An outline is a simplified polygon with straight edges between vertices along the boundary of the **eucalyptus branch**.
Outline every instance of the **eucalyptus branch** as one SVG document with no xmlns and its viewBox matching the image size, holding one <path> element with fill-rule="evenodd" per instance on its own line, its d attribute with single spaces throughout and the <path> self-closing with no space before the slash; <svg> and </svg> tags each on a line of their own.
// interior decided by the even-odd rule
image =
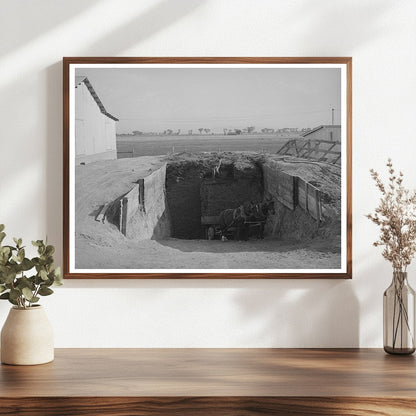
<svg viewBox="0 0 416 416">
<path fill-rule="evenodd" d="M 22 239 L 14 238 L 15 246 L 1 245 L 6 235 L 4 232 L 4 225 L 0 224 L 0 299 L 8 300 L 18 308 L 23 309 L 29 308 L 38 301 L 40 296 L 47 296 L 53 293 L 51 286 L 62 284 L 62 280 L 60 268 L 54 266 L 54 260 L 53 256 L 55 248 L 42 240 L 31 241 L 36 248 L 39 255 L 30 259 L 25 256 L 25 248 L 22 244 Z"/>
</svg>

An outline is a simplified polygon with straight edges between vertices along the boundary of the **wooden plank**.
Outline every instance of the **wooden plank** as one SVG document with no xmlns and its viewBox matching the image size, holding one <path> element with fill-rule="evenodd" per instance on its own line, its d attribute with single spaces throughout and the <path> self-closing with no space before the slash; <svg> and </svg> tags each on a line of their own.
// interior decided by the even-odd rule
<svg viewBox="0 0 416 416">
<path fill-rule="evenodd" d="M 312 185 L 308 183 L 307 186 L 307 196 L 308 206 L 307 210 L 312 217 L 318 221 L 322 220 L 321 219 L 321 206 L 320 191 Z"/>
<path fill-rule="evenodd" d="M 295 208 L 294 193 L 295 195 L 294 189 L 295 189 L 293 176 L 281 171 L 277 171 L 277 193 L 276 197 L 281 203 L 293 211 Z"/>
<path fill-rule="evenodd" d="M 145 212 L 145 194 L 144 183 L 144 179 L 138 179 L 138 200 L 139 210 L 143 212 Z"/>
<path fill-rule="evenodd" d="M 263 166 L 264 184 L 266 190 L 271 193 L 273 197 L 289 209 L 294 210 L 297 203 L 297 177 L 293 176 L 282 171 L 278 170 L 276 166 L 265 165 Z"/>
<path fill-rule="evenodd" d="M 39 366 L 0 366 L 0 415 L 41 416 L 86 415 L 168 415 L 172 416 L 253 415 L 343 415 L 360 416 L 372 414 L 410 416 L 416 415 L 416 362 L 413 356 L 392 357 L 387 355 L 380 349 L 264 349 L 57 349 L 54 362 Z"/>
<path fill-rule="evenodd" d="M 321 159 L 325 158 L 326 155 L 335 147 L 336 143 L 335 141 L 324 153 L 321 157 Z"/>
<path fill-rule="evenodd" d="M 120 200 L 120 230 L 125 236 L 127 232 L 127 218 L 128 202 L 128 198 L 125 197 Z"/>
<path fill-rule="evenodd" d="M 287 154 L 285 153 L 289 147 L 290 140 L 286 142 L 276 153 L 277 154 Z"/>
<path fill-rule="evenodd" d="M 300 206 L 303 210 L 307 211 L 307 184 L 302 178 L 298 178 L 298 202 Z"/>
<path fill-rule="evenodd" d="M 343 415 L 354 416 L 377 415 L 400 416 L 414 416 L 416 412 L 416 402 L 414 398 L 346 397 L 326 397 L 324 390 L 321 397 L 302 397 L 298 396 L 278 397 L 264 397 L 260 396 L 240 397 L 221 396 L 215 397 L 191 397 L 187 396 L 159 397 L 53 397 L 0 398 L 0 415 L 37 416 L 89 416 L 93 415 L 112 416 L 206 416 L 257 416 L 261 415 L 278 416 L 309 416 L 313 415 L 326 416 Z"/>
<path fill-rule="evenodd" d="M 330 163 L 336 164 L 340 161 L 341 157 L 341 154 L 339 154 L 339 156 Z"/>
<path fill-rule="evenodd" d="M 341 145 L 340 144 L 342 143 L 337 141 L 324 140 L 318 139 L 320 140 L 310 140 L 312 141 L 316 141 L 320 143 L 331 144 L 333 143 Z"/>
</svg>

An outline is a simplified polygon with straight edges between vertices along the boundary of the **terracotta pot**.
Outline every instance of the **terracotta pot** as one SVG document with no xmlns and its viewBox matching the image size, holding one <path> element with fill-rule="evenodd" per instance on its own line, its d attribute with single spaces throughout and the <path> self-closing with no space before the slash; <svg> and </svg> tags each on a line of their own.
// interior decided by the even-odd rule
<svg viewBox="0 0 416 416">
<path fill-rule="evenodd" d="M 33 365 L 46 363 L 54 360 L 54 343 L 53 330 L 42 306 L 38 305 L 25 309 L 11 308 L 1 332 L 1 362 L 6 364 L 17 365 Z"/>
</svg>

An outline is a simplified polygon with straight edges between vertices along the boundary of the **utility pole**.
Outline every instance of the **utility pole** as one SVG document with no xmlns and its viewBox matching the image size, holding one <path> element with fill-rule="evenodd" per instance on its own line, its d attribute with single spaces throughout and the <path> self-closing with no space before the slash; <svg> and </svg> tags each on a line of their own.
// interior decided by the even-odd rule
<svg viewBox="0 0 416 416">
<path fill-rule="evenodd" d="M 331 108 L 331 115 L 332 125 L 334 125 L 334 108 Z"/>
</svg>

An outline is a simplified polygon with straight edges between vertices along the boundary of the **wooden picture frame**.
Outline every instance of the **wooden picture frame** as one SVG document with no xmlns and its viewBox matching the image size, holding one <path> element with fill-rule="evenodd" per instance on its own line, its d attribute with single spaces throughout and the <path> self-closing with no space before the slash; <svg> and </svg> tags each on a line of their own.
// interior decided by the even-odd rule
<svg viewBox="0 0 416 416">
<path fill-rule="evenodd" d="M 352 57 L 65 57 L 63 61 L 63 260 L 64 279 L 134 278 L 159 279 L 207 278 L 211 279 L 352 278 Z M 191 176 L 200 188 L 198 192 L 179 194 L 190 188 Z M 228 224 L 224 213 L 226 206 L 233 211 Z M 213 261 L 221 261 L 222 267 L 214 267 Z M 288 267 L 274 267 L 274 261 Z M 266 220 L 257 212 L 265 210 Z M 266 239 L 254 239 L 262 236 L 265 227 Z M 185 211 L 199 205 L 195 212 Z M 234 93 L 235 101 L 226 102 Z M 245 176 L 244 169 L 255 173 Z M 160 151 L 163 156 L 151 156 Z M 317 179 L 319 169 L 324 173 Z"/>
</svg>

